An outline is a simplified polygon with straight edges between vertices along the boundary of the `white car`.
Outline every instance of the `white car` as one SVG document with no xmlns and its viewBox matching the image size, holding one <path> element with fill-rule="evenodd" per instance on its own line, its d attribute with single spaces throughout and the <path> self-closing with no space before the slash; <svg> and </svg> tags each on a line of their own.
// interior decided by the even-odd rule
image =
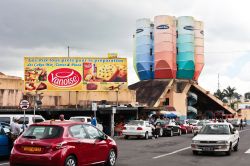
<svg viewBox="0 0 250 166">
<path fill-rule="evenodd" d="M 124 134 L 125 139 L 127 139 L 131 136 L 135 136 L 139 138 L 142 137 L 146 138 L 144 139 L 148 139 L 148 138 L 153 136 L 152 132 L 152 128 L 149 123 L 149 121 L 137 120 L 132 120 L 127 124 L 125 125 L 122 131 L 123 136 Z"/>
<path fill-rule="evenodd" d="M 87 116 L 73 116 L 75 117 L 70 117 L 69 121 L 70 120 L 75 121 L 82 121 L 80 120 L 84 119 L 84 122 L 90 124 L 91 124 L 91 117 Z M 99 123 L 98 122 L 97 120 L 96 128 L 97 128 L 102 131 L 103 131 L 103 125 Z"/>
<path fill-rule="evenodd" d="M 231 154 L 231 150 L 238 151 L 239 139 L 240 139 L 239 134 L 239 132 L 229 123 L 210 123 L 205 125 L 196 136 L 192 139 L 191 148 L 193 152 L 194 155 L 197 155 L 199 151 L 200 152 L 204 152 L 208 151 L 213 152 L 226 152 L 227 156 Z"/>
</svg>

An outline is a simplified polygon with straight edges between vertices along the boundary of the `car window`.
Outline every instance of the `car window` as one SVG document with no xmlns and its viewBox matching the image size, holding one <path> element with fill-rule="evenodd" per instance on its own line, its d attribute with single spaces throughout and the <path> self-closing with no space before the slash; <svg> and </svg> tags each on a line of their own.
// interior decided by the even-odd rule
<svg viewBox="0 0 250 166">
<path fill-rule="evenodd" d="M 33 126 L 29 127 L 24 133 L 23 136 L 24 138 L 41 139 L 49 139 L 56 138 L 60 137 L 63 131 L 63 128 L 58 126 Z"/>
<path fill-rule="evenodd" d="M 24 122 L 24 117 L 20 117 L 18 121 L 18 124 L 23 124 Z M 25 124 L 29 124 L 29 117 L 25 117 Z"/>
<path fill-rule="evenodd" d="M 135 120 L 133 120 L 129 122 L 128 125 L 141 125 L 142 126 L 143 125 L 143 121 Z"/>
<path fill-rule="evenodd" d="M 90 125 L 84 125 L 85 128 L 89 135 L 90 139 L 96 139 L 101 137 L 102 135 L 100 134 L 102 134 L 99 130 L 94 127 Z"/>
<path fill-rule="evenodd" d="M 228 126 L 229 125 L 225 125 L 217 124 L 219 125 L 215 124 L 217 125 L 207 125 L 202 128 L 199 134 L 214 134 L 214 135 L 218 134 L 219 135 L 224 134 L 228 135 L 226 134 L 230 134 L 230 130 Z"/>
<path fill-rule="evenodd" d="M 72 137 L 81 139 L 88 138 L 88 136 L 82 125 L 75 125 L 71 127 L 70 128 L 69 130 Z"/>
<path fill-rule="evenodd" d="M 40 117 L 34 117 L 36 118 L 32 117 L 32 119 L 33 123 L 37 123 L 45 121 L 43 120 L 45 119 L 43 119 Z"/>
<path fill-rule="evenodd" d="M 10 124 L 10 117 L 0 117 L 0 122 L 5 122 L 9 124 Z"/>
<path fill-rule="evenodd" d="M 5 135 L 5 133 L 2 127 L 0 127 L 0 135 Z"/>
</svg>

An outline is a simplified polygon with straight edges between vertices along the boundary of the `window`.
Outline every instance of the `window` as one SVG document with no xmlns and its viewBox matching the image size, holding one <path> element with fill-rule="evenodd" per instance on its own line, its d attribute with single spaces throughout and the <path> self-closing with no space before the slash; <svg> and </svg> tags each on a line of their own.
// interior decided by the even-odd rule
<svg viewBox="0 0 250 166">
<path fill-rule="evenodd" d="M 0 122 L 5 122 L 9 124 L 10 124 L 10 117 L 0 117 Z"/>
<path fill-rule="evenodd" d="M 153 54 L 153 50 L 154 49 L 150 48 L 150 53 L 151 57 Z"/>
<path fill-rule="evenodd" d="M 77 125 L 70 127 L 69 132 L 70 130 L 70 134 L 72 135 L 72 137 L 81 139 L 88 138 L 87 134 L 84 129 L 82 125 Z"/>
<path fill-rule="evenodd" d="M 102 135 L 102 134 L 99 130 L 94 127 L 90 125 L 84 125 L 84 126 L 87 131 L 89 135 L 90 139 L 96 139 L 101 137 Z"/>
<path fill-rule="evenodd" d="M 20 117 L 18 121 L 18 124 L 23 124 L 24 122 L 24 117 Z M 29 118 L 27 117 L 25 117 L 25 124 L 29 124 Z"/>
<path fill-rule="evenodd" d="M 39 117 L 34 117 L 36 118 L 32 117 L 32 119 L 33 123 L 37 123 L 45 121 L 43 119 Z"/>
<path fill-rule="evenodd" d="M 153 40 L 153 32 L 150 32 L 150 39 Z"/>
<path fill-rule="evenodd" d="M 63 131 L 63 128 L 58 126 L 30 126 L 32 127 L 28 128 L 23 135 L 23 137 L 37 139 L 47 139 L 56 138 L 60 137 Z"/>
</svg>

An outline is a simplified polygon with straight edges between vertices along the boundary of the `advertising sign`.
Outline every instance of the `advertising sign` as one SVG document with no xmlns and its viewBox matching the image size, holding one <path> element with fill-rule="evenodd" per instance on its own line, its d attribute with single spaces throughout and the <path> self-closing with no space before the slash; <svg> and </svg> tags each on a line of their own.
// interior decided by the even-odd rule
<svg viewBox="0 0 250 166">
<path fill-rule="evenodd" d="M 127 86 L 127 62 L 126 58 L 96 58 L 74 57 L 24 57 L 24 72 L 25 90 L 28 91 L 105 91 L 116 90 Z"/>
</svg>

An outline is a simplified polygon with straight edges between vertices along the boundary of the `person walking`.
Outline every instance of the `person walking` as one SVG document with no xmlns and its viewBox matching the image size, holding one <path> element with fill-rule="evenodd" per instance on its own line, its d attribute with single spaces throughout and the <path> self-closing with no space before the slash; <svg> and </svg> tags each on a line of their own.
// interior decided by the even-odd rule
<svg viewBox="0 0 250 166">
<path fill-rule="evenodd" d="M 10 136 L 13 143 L 15 143 L 13 142 L 17 139 L 21 132 L 21 128 L 18 123 L 18 119 L 19 118 L 15 117 L 14 116 L 13 121 L 10 125 L 11 136 Z"/>
<path fill-rule="evenodd" d="M 96 116 L 95 118 L 92 114 L 91 116 L 91 125 L 96 126 L 97 124 L 97 123 Z"/>
<path fill-rule="evenodd" d="M 240 123 L 240 130 L 243 130 L 243 120 L 241 118 Z"/>
</svg>

